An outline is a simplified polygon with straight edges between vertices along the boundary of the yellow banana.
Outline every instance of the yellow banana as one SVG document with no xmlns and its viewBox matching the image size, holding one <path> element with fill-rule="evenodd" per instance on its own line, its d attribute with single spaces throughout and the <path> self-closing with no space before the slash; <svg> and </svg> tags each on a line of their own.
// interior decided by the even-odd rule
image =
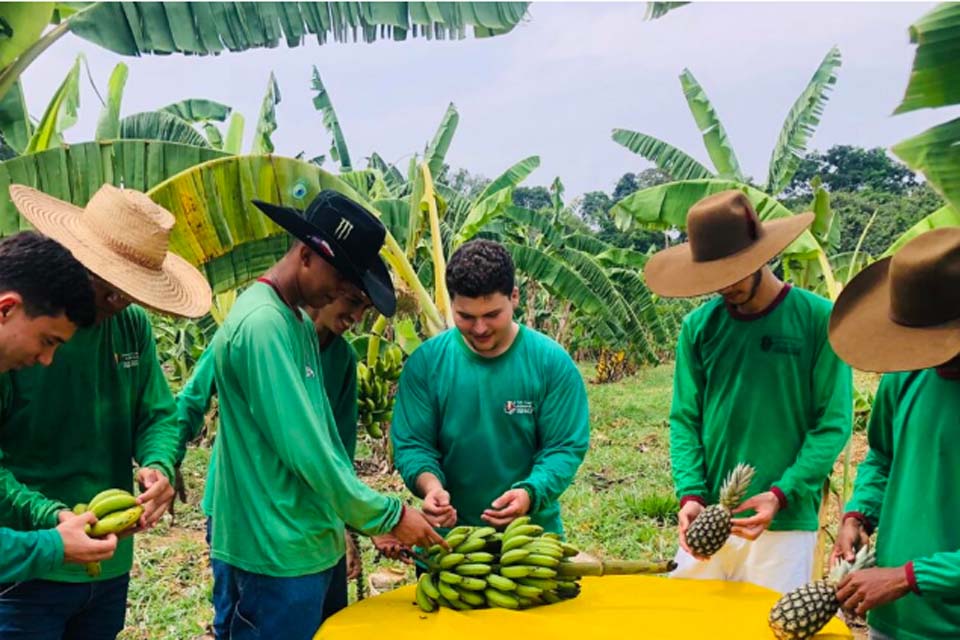
<svg viewBox="0 0 960 640">
<path fill-rule="evenodd" d="M 92 503 L 88 510 L 92 511 L 98 520 L 112 513 L 128 509 L 137 505 L 136 498 L 130 494 L 119 494 L 106 497 L 96 503 Z"/>
<path fill-rule="evenodd" d="M 139 505 L 122 511 L 112 513 L 99 520 L 92 528 L 89 534 L 92 537 L 100 537 L 105 536 L 111 533 L 119 533 L 135 525 L 144 511 L 143 507 Z"/>
<path fill-rule="evenodd" d="M 87 511 L 87 503 L 79 503 L 75 505 L 72 511 L 75 515 L 81 515 Z"/>
<path fill-rule="evenodd" d="M 87 504 L 87 509 L 91 510 L 102 500 L 109 497 L 117 495 L 130 495 L 127 491 L 120 489 L 113 488 L 102 491 L 94 496 Z"/>
</svg>

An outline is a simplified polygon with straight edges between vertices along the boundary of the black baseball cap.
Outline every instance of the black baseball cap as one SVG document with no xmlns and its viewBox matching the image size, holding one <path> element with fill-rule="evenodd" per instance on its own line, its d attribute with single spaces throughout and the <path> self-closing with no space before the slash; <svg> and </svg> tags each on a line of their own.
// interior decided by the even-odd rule
<svg viewBox="0 0 960 640">
<path fill-rule="evenodd" d="M 277 205 L 257 200 L 252 201 L 261 211 L 331 264 L 345 277 L 364 291 L 376 309 L 386 317 L 394 316 L 396 308 L 396 297 L 389 271 L 378 254 L 385 241 L 386 230 L 382 223 L 362 206 L 336 190 L 327 189 L 320 192 L 303 212 L 293 207 Z"/>
</svg>

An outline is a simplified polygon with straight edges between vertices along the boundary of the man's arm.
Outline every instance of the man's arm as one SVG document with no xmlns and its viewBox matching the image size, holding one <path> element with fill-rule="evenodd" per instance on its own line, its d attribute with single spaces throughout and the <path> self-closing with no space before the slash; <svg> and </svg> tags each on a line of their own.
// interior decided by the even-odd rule
<svg viewBox="0 0 960 640">
<path fill-rule="evenodd" d="M 818 494 L 825 480 L 830 474 L 837 457 L 851 436 L 853 419 L 852 380 L 852 370 L 836 356 L 827 339 L 826 319 L 823 326 L 822 343 L 814 365 L 812 380 L 815 415 L 813 428 L 807 432 L 796 460 L 781 476 L 770 490 L 776 494 L 782 508 L 800 495 Z"/>
<path fill-rule="evenodd" d="M 277 309 L 265 308 L 246 317 L 226 347 L 222 366 L 231 368 L 232 373 L 246 390 L 250 410 L 264 436 L 283 464 L 315 492 L 328 497 L 334 509 L 342 520 L 354 529 L 369 535 L 389 532 L 401 518 L 401 505 L 399 500 L 378 494 L 357 478 L 349 461 L 335 450 L 343 445 L 331 439 L 327 423 L 332 417 L 325 394 L 320 398 L 311 397 L 292 355 L 299 346 L 292 343 L 286 322 Z M 297 429 L 290 429 L 291 424 L 300 425 Z"/>
<path fill-rule="evenodd" d="M 682 505 L 691 500 L 703 504 L 708 494 L 705 472 L 706 467 L 702 439 L 702 409 L 705 380 L 701 362 L 695 347 L 689 321 L 684 319 L 677 344 L 674 375 L 673 396 L 669 415 L 671 468 L 676 494 Z"/>
<path fill-rule="evenodd" d="M 176 398 L 176 402 L 179 436 L 178 446 L 175 457 L 175 465 L 179 466 L 185 457 L 187 444 L 198 437 L 204 424 L 206 414 L 209 408 L 214 391 L 214 361 L 212 356 L 213 350 L 208 346 L 196 363 L 193 373 Z"/>
<path fill-rule="evenodd" d="M 571 359 L 564 353 L 562 358 L 557 358 L 548 374 L 546 395 L 537 411 L 536 426 L 540 448 L 535 454 L 531 471 L 527 478 L 514 484 L 512 488 L 526 489 L 531 498 L 530 513 L 536 513 L 546 505 L 556 501 L 569 486 L 582 462 L 589 445 L 590 434 L 588 401 L 582 377 Z"/>
<path fill-rule="evenodd" d="M 355 458 L 357 441 L 358 415 L 357 362 L 352 348 L 348 345 L 346 350 L 348 355 L 345 376 L 337 396 L 329 398 L 330 404 L 340 437 L 348 456 L 351 461 Z"/>
<path fill-rule="evenodd" d="M 60 535 L 56 529 L 23 532 L 0 528 L 0 583 L 17 582 L 36 578 L 54 571 L 62 564 L 64 557 L 64 546 Z"/>
<path fill-rule="evenodd" d="M 881 509 L 893 459 L 893 420 L 899 387 L 897 376 L 885 375 L 881 380 L 874 400 L 868 425 L 868 437 L 869 449 L 865 459 L 857 468 L 856 479 L 852 496 L 846 506 L 844 520 L 851 517 L 861 521 L 869 533 L 879 523 Z"/>
</svg>

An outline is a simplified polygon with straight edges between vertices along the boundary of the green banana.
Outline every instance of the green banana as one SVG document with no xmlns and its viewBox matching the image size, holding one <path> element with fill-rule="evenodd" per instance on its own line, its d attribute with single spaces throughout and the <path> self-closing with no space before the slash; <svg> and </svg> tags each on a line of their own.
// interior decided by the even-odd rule
<svg viewBox="0 0 960 640">
<path fill-rule="evenodd" d="M 415 594 L 416 603 L 422 611 L 429 613 L 436 610 L 436 602 L 428 596 L 422 587 L 422 578 L 426 576 L 425 574 L 421 576 L 421 580 L 418 584 Z"/>
<path fill-rule="evenodd" d="M 491 573 L 491 567 L 489 564 L 479 563 L 470 563 L 466 564 L 460 564 L 453 569 L 456 573 L 462 576 L 484 576 Z"/>
<path fill-rule="evenodd" d="M 465 555 L 465 561 L 471 563 L 493 563 L 495 557 L 492 553 L 484 552 L 473 552 Z"/>
<path fill-rule="evenodd" d="M 458 597 L 457 599 L 449 600 L 450 608 L 455 610 L 462 611 L 468 611 L 473 609 L 473 607 L 462 599 Z"/>
<path fill-rule="evenodd" d="M 482 607 L 485 603 L 485 598 L 478 592 L 465 589 L 461 587 L 455 587 L 460 595 L 460 601 L 474 607 Z"/>
<path fill-rule="evenodd" d="M 518 549 L 513 549 L 502 554 L 500 560 L 500 564 L 504 566 L 508 566 L 519 562 L 526 558 L 531 553 L 529 550 L 522 548 L 516 548 Z"/>
<path fill-rule="evenodd" d="M 533 554 L 547 556 L 559 560 L 564 557 L 563 550 L 558 547 L 554 547 L 537 543 L 531 543 L 521 548 Z"/>
<path fill-rule="evenodd" d="M 484 549 L 486 545 L 486 539 L 481 537 L 468 537 L 466 540 L 453 548 L 454 552 L 463 554 L 480 551 Z"/>
<path fill-rule="evenodd" d="M 464 534 L 468 536 L 474 531 L 474 527 L 464 525 L 460 525 L 450 530 L 447 534 L 447 539 L 449 543 L 450 536 Z"/>
<path fill-rule="evenodd" d="M 545 593 L 554 591 L 557 587 L 557 581 L 550 579 L 542 579 L 529 577 L 518 579 L 518 585 L 521 584 L 540 588 Z"/>
<path fill-rule="evenodd" d="M 547 532 L 543 534 L 542 533 L 542 537 L 546 539 L 550 539 L 562 542 L 562 538 L 559 534 L 552 532 Z"/>
<path fill-rule="evenodd" d="M 561 602 L 563 599 L 556 594 L 551 591 L 544 591 L 541 595 L 542 600 L 547 604 L 555 604 Z"/>
<path fill-rule="evenodd" d="M 524 535 L 534 537 L 538 536 L 543 533 L 543 529 L 541 526 L 533 524 L 524 524 L 516 527 L 508 532 L 505 532 L 505 540 L 508 540 L 517 535 Z"/>
<path fill-rule="evenodd" d="M 452 584 L 458 584 L 462 581 L 463 577 L 461 575 L 444 570 L 439 572 L 439 578 L 443 583 Z M 440 586 L 438 583 L 438 588 Z"/>
<path fill-rule="evenodd" d="M 505 537 L 501 549 L 501 553 L 505 553 L 513 549 L 521 547 L 533 541 L 534 538 L 524 535 L 519 535 L 517 536 Z"/>
<path fill-rule="evenodd" d="M 501 575 L 491 574 L 485 577 L 488 585 L 494 589 L 501 591 L 514 591 L 518 587 L 517 583 L 510 579 Z"/>
<path fill-rule="evenodd" d="M 533 569 L 526 565 L 511 565 L 509 566 L 501 566 L 500 571 L 500 575 L 511 579 L 528 577 Z"/>
<path fill-rule="evenodd" d="M 516 594 L 523 597 L 530 598 L 538 597 L 543 591 L 542 589 L 533 586 L 522 584 L 518 584 L 516 590 Z"/>
<path fill-rule="evenodd" d="M 530 577 L 547 579 L 557 577 L 557 570 L 548 567 L 538 566 L 532 566 L 528 575 Z"/>
<path fill-rule="evenodd" d="M 113 488 L 104 490 L 94 496 L 87 504 L 87 509 L 91 510 L 102 500 L 108 497 L 119 495 L 130 495 L 127 491 L 120 489 Z"/>
<path fill-rule="evenodd" d="M 471 591 L 483 591 L 487 586 L 487 581 L 483 578 L 464 576 L 461 581 L 457 586 Z"/>
<path fill-rule="evenodd" d="M 436 600 L 440 595 L 439 591 L 435 585 L 431 574 L 423 573 L 418 582 L 418 587 L 420 587 L 429 598 Z"/>
<path fill-rule="evenodd" d="M 470 535 L 471 538 L 485 538 L 491 536 L 497 532 L 495 528 L 487 526 L 485 527 L 479 527 L 473 531 Z"/>
<path fill-rule="evenodd" d="M 72 513 L 76 515 L 81 515 L 87 511 L 87 503 L 79 503 L 72 508 Z"/>
<path fill-rule="evenodd" d="M 137 505 L 137 501 L 135 497 L 129 494 L 120 494 L 106 497 L 95 503 L 91 503 L 90 509 L 98 519 L 98 520 L 112 513 L 128 509 Z"/>
<path fill-rule="evenodd" d="M 436 585 L 439 592 L 442 597 L 449 601 L 459 600 L 459 593 L 450 585 L 440 580 Z"/>
<path fill-rule="evenodd" d="M 92 528 L 89 534 L 92 537 L 100 537 L 105 536 L 111 533 L 119 533 L 135 525 L 144 511 L 143 507 L 138 505 L 122 511 L 112 513 L 99 520 Z"/>
<path fill-rule="evenodd" d="M 441 569 L 448 569 L 457 565 L 464 561 L 466 556 L 460 553 L 449 553 L 440 558 L 438 563 Z"/>
<path fill-rule="evenodd" d="M 522 526 L 528 524 L 531 520 L 531 516 L 522 516 L 515 519 L 510 523 L 508 524 L 503 533 L 506 534 L 512 531 L 517 527 Z"/>
<path fill-rule="evenodd" d="M 561 547 L 562 551 L 564 557 L 571 557 L 575 556 L 579 554 L 579 550 L 575 547 L 567 543 L 562 543 Z"/>
<path fill-rule="evenodd" d="M 467 534 L 463 533 L 458 533 L 456 534 L 449 534 L 445 539 L 448 545 L 451 549 L 455 549 L 459 545 L 464 542 L 467 538 Z"/>
<path fill-rule="evenodd" d="M 560 565 L 560 560 L 554 557 L 537 553 L 529 554 L 524 560 L 524 563 L 532 566 L 554 568 Z"/>
<path fill-rule="evenodd" d="M 519 609 L 519 602 L 517 598 L 497 589 L 488 589 L 484 591 L 484 595 L 488 604 L 493 607 L 498 607 L 502 608 L 515 609 Z"/>
<path fill-rule="evenodd" d="M 91 562 L 84 565 L 88 576 L 94 578 L 99 577 L 102 571 L 102 567 L 100 562 Z"/>
</svg>

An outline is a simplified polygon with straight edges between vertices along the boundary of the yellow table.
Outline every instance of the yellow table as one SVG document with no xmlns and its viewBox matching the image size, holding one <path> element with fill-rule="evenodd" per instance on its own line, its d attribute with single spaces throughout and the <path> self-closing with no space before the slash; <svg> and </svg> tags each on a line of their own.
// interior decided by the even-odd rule
<svg viewBox="0 0 960 640">
<path fill-rule="evenodd" d="M 767 625 L 768 611 L 780 596 L 775 591 L 743 583 L 671 579 L 647 576 L 608 576 L 582 579 L 582 593 L 578 598 L 558 604 L 517 611 L 494 609 L 460 612 L 444 608 L 431 614 L 422 613 L 414 604 L 414 586 L 408 586 L 368 599 L 347 608 L 329 619 L 315 636 L 315 640 L 360 640 L 368 638 L 396 640 L 463 639 L 480 638 L 496 640 L 511 640 L 519 637 L 582 640 L 623 640 L 626 636 L 655 640 L 729 639 L 746 640 L 775 638 Z M 849 639 L 853 637 L 846 625 L 836 618 L 815 637 L 819 640 Z"/>
</svg>

